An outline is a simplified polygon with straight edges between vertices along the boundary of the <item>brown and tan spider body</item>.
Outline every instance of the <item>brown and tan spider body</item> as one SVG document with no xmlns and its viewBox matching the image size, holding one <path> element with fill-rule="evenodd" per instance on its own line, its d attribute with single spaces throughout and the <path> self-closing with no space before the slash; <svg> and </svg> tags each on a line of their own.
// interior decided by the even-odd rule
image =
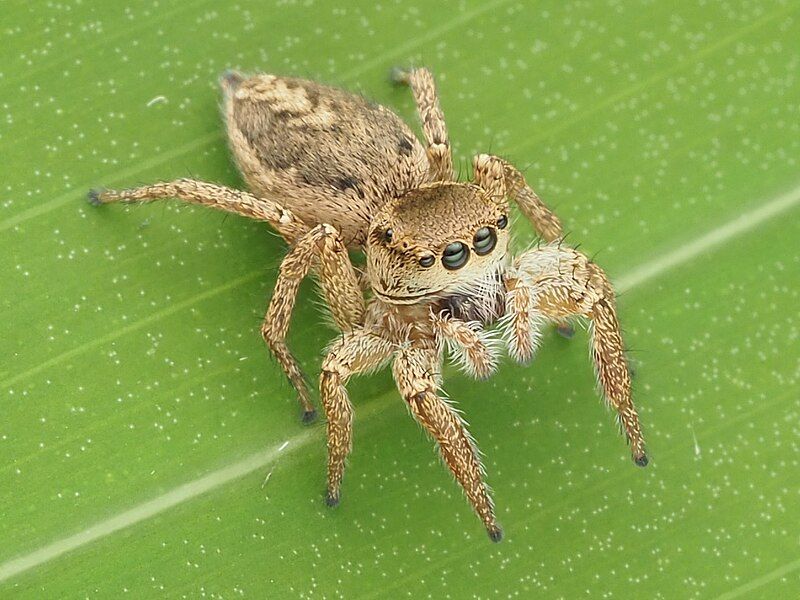
<svg viewBox="0 0 800 600">
<path fill-rule="evenodd" d="M 495 156 L 477 155 L 472 182 L 455 182 L 447 132 L 431 74 L 425 68 L 396 73 L 396 80 L 412 87 L 428 147 L 423 147 L 404 122 L 391 111 L 349 93 L 309 81 L 265 75 L 248 78 L 230 72 L 223 75 L 224 110 L 231 150 L 252 193 L 187 179 L 118 191 L 92 191 L 89 199 L 94 204 L 175 198 L 266 221 L 289 242 L 261 333 L 298 393 L 305 420 L 311 420 L 315 413 L 303 372 L 284 341 L 299 284 L 312 269 L 318 277 L 328 306 L 341 335 L 332 343 L 322 364 L 319 391 L 327 422 L 328 449 L 327 504 L 338 504 L 344 467 L 352 439 L 352 409 L 345 386 L 351 376 L 390 364 L 399 390 L 411 412 L 437 442 L 444 461 L 456 477 L 494 542 L 502 537 L 476 448 L 458 414 L 440 394 L 442 360 L 447 351 L 467 373 L 482 378 L 492 374 L 503 346 L 520 363 L 532 359 L 544 324 L 579 316 L 589 319 L 592 332 L 592 353 L 602 393 L 618 415 L 637 465 L 648 464 L 638 418 L 631 400 L 631 384 L 615 308 L 614 291 L 602 270 L 579 252 L 560 243 L 561 225 L 512 165 Z M 509 198 L 531 220 L 546 244 L 511 258 L 509 253 Z M 366 273 L 359 272 L 349 260 L 348 247 L 365 250 Z"/>
</svg>

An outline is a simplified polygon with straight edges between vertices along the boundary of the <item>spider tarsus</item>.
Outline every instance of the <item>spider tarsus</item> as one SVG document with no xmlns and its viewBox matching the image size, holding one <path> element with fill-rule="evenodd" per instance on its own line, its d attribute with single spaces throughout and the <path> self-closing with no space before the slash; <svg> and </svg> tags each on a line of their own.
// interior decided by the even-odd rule
<svg viewBox="0 0 800 600">
<path fill-rule="evenodd" d="M 641 467 L 645 467 L 649 464 L 649 460 L 647 456 L 643 454 L 643 455 L 636 457 L 634 457 L 634 461 L 637 466 Z"/>
<path fill-rule="evenodd" d="M 100 206 L 105 203 L 100 199 L 105 189 L 100 188 L 90 189 L 87 195 L 87 200 L 90 205 L 95 206 Z"/>
<path fill-rule="evenodd" d="M 325 497 L 325 504 L 329 507 L 335 507 L 339 505 L 340 499 L 338 495 L 335 495 L 330 492 L 326 492 Z"/>
<path fill-rule="evenodd" d="M 493 526 L 495 527 L 487 528 L 487 532 L 492 542 L 497 543 L 503 540 L 503 533 L 502 529 L 498 526 Z"/>
<path fill-rule="evenodd" d="M 302 421 L 304 424 L 308 424 L 312 423 L 316 420 L 317 412 L 314 408 L 310 410 L 304 411 L 302 417 Z"/>
<path fill-rule="evenodd" d="M 395 66 L 390 70 L 389 77 L 391 83 L 398 85 L 408 85 L 409 81 L 409 70 L 403 67 Z"/>
<path fill-rule="evenodd" d="M 563 324 L 557 326 L 556 330 L 558 334 L 562 337 L 566 339 L 572 339 L 575 334 L 575 329 L 573 325 L 569 324 Z"/>
</svg>

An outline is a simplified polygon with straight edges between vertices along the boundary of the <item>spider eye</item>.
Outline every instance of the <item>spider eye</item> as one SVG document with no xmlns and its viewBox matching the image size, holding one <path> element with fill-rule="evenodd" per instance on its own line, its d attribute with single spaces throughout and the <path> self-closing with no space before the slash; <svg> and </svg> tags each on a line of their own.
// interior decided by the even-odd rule
<svg viewBox="0 0 800 600">
<path fill-rule="evenodd" d="M 386 242 L 390 242 L 392 240 L 394 231 L 390 228 L 387 228 L 384 233 L 383 237 Z"/>
<path fill-rule="evenodd" d="M 434 263 L 436 258 L 432 255 L 425 255 L 419 259 L 419 263 L 422 267 L 427 268 L 431 267 Z"/>
<path fill-rule="evenodd" d="M 464 266 L 468 260 L 469 254 L 469 249 L 463 242 L 453 242 L 446 247 L 443 253 L 442 262 L 446 269 L 451 270 L 456 270 Z"/>
<path fill-rule="evenodd" d="M 492 252 L 496 245 L 497 239 L 494 229 L 487 227 L 481 227 L 475 234 L 473 240 L 473 247 L 476 254 L 483 256 Z"/>
<path fill-rule="evenodd" d="M 508 220 L 507 216 L 503 214 L 497 221 L 497 226 L 499 229 L 503 229 L 507 226 Z"/>
</svg>

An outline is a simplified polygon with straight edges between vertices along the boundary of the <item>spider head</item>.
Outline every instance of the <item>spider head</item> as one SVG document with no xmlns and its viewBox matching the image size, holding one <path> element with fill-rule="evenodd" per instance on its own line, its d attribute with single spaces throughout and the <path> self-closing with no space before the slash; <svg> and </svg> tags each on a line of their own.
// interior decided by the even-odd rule
<svg viewBox="0 0 800 600">
<path fill-rule="evenodd" d="M 508 244 L 508 204 L 495 202 L 481 187 L 466 183 L 439 182 L 410 191 L 400 198 L 386 204 L 372 220 L 366 245 L 367 269 L 373 291 L 383 301 L 394 304 L 415 304 L 478 288 L 481 282 L 494 278 L 506 263 Z"/>
</svg>

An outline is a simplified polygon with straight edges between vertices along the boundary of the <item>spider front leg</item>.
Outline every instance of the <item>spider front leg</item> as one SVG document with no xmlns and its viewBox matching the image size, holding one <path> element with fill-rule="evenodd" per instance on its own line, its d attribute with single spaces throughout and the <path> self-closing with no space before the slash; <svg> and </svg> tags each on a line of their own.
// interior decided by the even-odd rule
<svg viewBox="0 0 800 600">
<path fill-rule="evenodd" d="M 361 329 L 356 329 L 334 342 L 329 348 L 328 353 L 323 363 L 320 381 L 320 396 L 327 420 L 327 436 L 328 458 L 326 503 L 332 507 L 339 503 L 341 485 L 346 458 L 350 451 L 352 442 L 352 408 L 345 386 L 351 375 L 375 369 L 390 358 L 395 349 L 394 345 L 374 332 Z"/>
<path fill-rule="evenodd" d="M 521 361 L 531 359 L 539 340 L 541 326 L 545 320 L 560 320 L 573 316 L 580 316 L 590 320 L 592 354 L 599 383 L 605 397 L 618 414 L 619 420 L 628 440 L 635 464 L 646 467 L 648 461 L 638 415 L 631 398 L 631 380 L 616 312 L 614 291 L 604 272 L 584 255 L 573 249 L 553 244 L 522 253 L 504 278 L 507 291 L 506 308 L 503 327 L 512 356 Z"/>
<path fill-rule="evenodd" d="M 315 414 L 305 377 L 297 361 L 286 345 L 285 340 L 299 285 L 310 269 L 315 258 L 319 261 L 320 283 L 329 308 L 336 324 L 343 331 L 348 331 L 361 321 L 365 307 L 364 298 L 354 269 L 338 232 L 334 227 L 324 224 L 314 228 L 302 237 L 290 250 L 281 264 L 275 289 L 261 329 L 263 337 L 297 392 L 303 411 L 303 420 L 307 422 L 313 420 Z"/>
<path fill-rule="evenodd" d="M 474 172 L 474 182 L 488 192 L 497 203 L 505 203 L 508 196 L 515 201 L 524 215 L 534 226 L 539 235 L 546 241 L 551 242 L 563 236 L 562 227 L 559 219 L 543 202 L 527 183 L 521 172 L 515 167 L 503 159 L 496 156 L 483 154 L 475 157 L 473 162 Z"/>
<path fill-rule="evenodd" d="M 416 68 L 408 70 L 397 68 L 392 71 L 392 78 L 394 82 L 410 86 L 417 105 L 417 109 L 428 145 L 427 152 L 431 170 L 431 181 L 454 181 L 454 176 L 452 155 L 444 116 L 440 106 L 434 79 L 430 71 L 424 68 Z"/>
<path fill-rule="evenodd" d="M 440 364 L 439 355 L 436 349 L 412 347 L 404 349 L 397 355 L 393 367 L 393 373 L 399 390 L 417 420 L 437 442 L 442 457 L 463 489 L 476 512 L 483 522 L 491 539 L 496 542 L 502 540 L 502 531 L 495 517 L 493 503 L 483 479 L 483 470 L 475 444 L 458 413 L 438 393 Z"/>
<path fill-rule="evenodd" d="M 308 227 L 288 210 L 271 201 L 257 197 L 250 193 L 214 184 L 190 179 L 181 179 L 170 182 L 165 182 L 134 188 L 119 190 L 91 190 L 88 195 L 89 202 L 96 206 L 117 202 L 128 203 L 147 202 L 164 199 L 177 199 L 190 203 L 206 206 L 253 219 L 267 222 L 290 243 L 308 231 Z"/>
</svg>

